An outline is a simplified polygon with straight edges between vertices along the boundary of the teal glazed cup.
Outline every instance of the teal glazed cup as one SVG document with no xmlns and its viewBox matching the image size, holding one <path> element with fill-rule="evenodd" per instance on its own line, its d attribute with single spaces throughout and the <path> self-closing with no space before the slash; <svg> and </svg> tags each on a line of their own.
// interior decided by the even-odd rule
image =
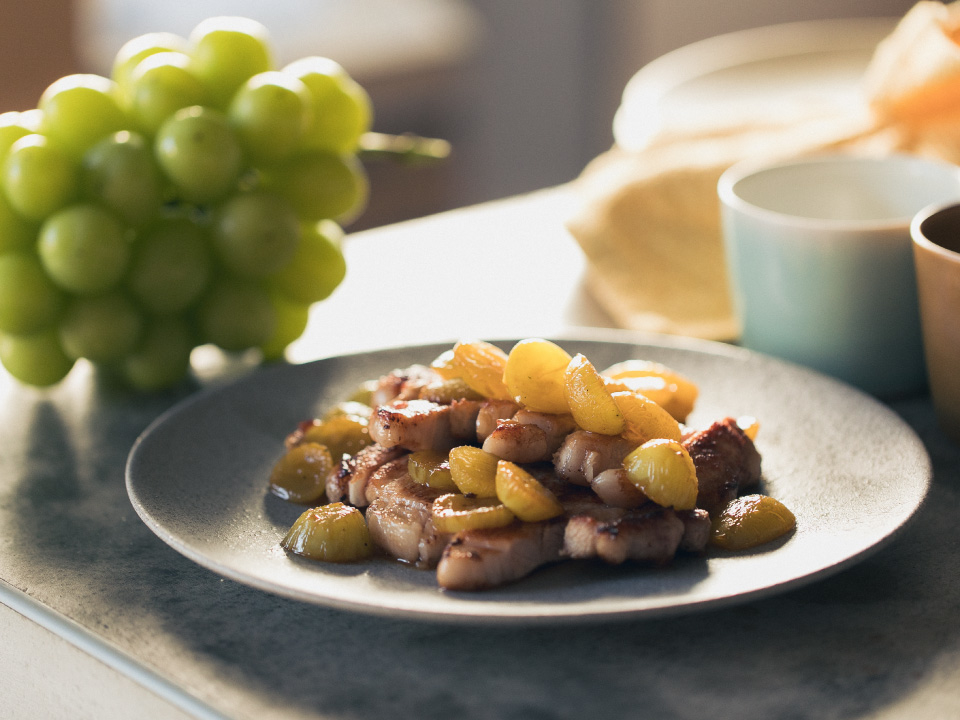
<svg viewBox="0 0 960 720">
<path fill-rule="evenodd" d="M 740 325 L 740 345 L 807 366 L 840 379 L 886 400 L 924 392 L 927 385 L 910 228 L 913 217 L 926 206 L 960 199 L 960 167 L 908 155 L 876 157 L 825 155 L 766 165 L 741 163 L 724 172 L 718 183 L 724 244 L 733 301 Z"/>
</svg>

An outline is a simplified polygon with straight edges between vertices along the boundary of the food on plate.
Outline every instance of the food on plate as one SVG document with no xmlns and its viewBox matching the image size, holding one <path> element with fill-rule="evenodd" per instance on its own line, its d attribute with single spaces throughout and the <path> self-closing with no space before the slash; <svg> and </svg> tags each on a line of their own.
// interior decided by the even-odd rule
<svg viewBox="0 0 960 720">
<path fill-rule="evenodd" d="M 285 500 L 318 505 L 303 514 L 281 543 L 291 553 L 332 562 L 367 558 L 360 523 L 369 534 L 369 544 L 388 556 L 422 568 L 435 568 L 438 585 L 447 590 L 481 590 L 518 580 L 542 566 L 572 559 L 664 566 L 679 553 L 703 554 L 710 545 L 723 550 L 742 550 L 768 543 L 794 530 L 796 519 L 781 502 L 760 493 L 761 457 L 753 441 L 760 427 L 754 417 L 723 417 L 697 430 L 685 424 L 699 392 L 695 384 L 672 369 L 655 363 L 631 360 L 600 371 L 582 354 L 571 355 L 551 341 L 532 337 L 516 343 L 509 353 L 485 341 L 462 341 L 429 364 L 397 369 L 368 384 L 355 398 L 332 407 L 322 418 L 305 420 L 289 434 L 269 480 L 269 490 Z M 344 549 L 333 549 L 342 533 Z"/>
<path fill-rule="evenodd" d="M 312 503 L 321 499 L 325 493 L 327 477 L 333 469 L 332 451 L 327 446 L 316 442 L 306 441 L 291 447 L 275 465 L 270 475 L 270 487 L 272 492 L 284 499 L 300 503 Z"/>
<path fill-rule="evenodd" d="M 282 541 L 282 545 L 287 549 L 300 555 L 317 560 L 332 562 L 348 562 L 361 560 L 369 556 L 373 549 L 369 531 L 362 515 L 358 509 L 338 502 L 312 508 L 302 513 Z"/>
<path fill-rule="evenodd" d="M 713 543 L 722 548 L 733 550 L 747 549 L 770 541 L 780 536 L 794 527 L 796 521 L 793 513 L 775 498 L 757 494 L 738 497 L 726 504 L 714 519 L 712 527 Z"/>
</svg>

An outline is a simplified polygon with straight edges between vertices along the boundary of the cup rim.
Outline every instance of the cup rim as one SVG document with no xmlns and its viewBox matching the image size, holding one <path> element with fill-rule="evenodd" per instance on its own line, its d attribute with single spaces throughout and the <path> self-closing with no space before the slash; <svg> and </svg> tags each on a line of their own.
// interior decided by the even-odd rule
<svg viewBox="0 0 960 720">
<path fill-rule="evenodd" d="M 888 164 L 892 161 L 917 166 L 928 166 L 951 172 L 958 176 L 956 200 L 937 204 L 944 205 L 960 204 L 960 167 L 947 162 L 914 154 L 900 152 L 881 155 L 861 155 L 832 152 L 807 155 L 778 160 L 744 159 L 730 166 L 721 175 L 717 184 L 717 194 L 723 204 L 737 211 L 756 218 L 802 228 L 852 232 L 904 231 L 909 230 L 916 213 L 886 219 L 868 220 L 848 220 L 810 217 L 782 212 L 762 207 L 743 199 L 734 189 L 739 182 L 758 173 L 799 166 L 819 164 L 828 165 L 840 162 L 871 165 Z"/>
<path fill-rule="evenodd" d="M 949 249 L 933 241 L 925 235 L 921 228 L 922 224 L 939 213 L 956 208 L 960 211 L 960 200 L 948 202 L 936 203 L 927 206 L 918 212 L 913 218 L 910 225 L 910 231 L 912 242 L 928 251 L 940 256 L 951 262 L 960 263 L 960 252 Z"/>
</svg>

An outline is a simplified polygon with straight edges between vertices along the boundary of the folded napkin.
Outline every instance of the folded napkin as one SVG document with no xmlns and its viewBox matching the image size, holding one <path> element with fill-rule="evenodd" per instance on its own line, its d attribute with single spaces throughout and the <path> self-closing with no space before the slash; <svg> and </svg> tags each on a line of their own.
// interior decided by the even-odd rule
<svg viewBox="0 0 960 720">
<path fill-rule="evenodd" d="M 591 162 L 573 184 L 578 202 L 566 225 L 588 258 L 587 287 L 616 323 L 626 328 L 723 340 L 736 339 L 738 332 L 729 295 L 724 259 L 716 185 L 723 170 L 743 159 L 776 161 L 830 150 L 871 155 L 905 151 L 960 163 L 960 2 L 948 4 L 924 1 L 913 7 L 878 46 L 864 74 L 862 101 L 812 103 L 804 97 L 759 107 L 753 98 L 740 121 L 732 124 L 726 116 L 713 127 L 702 122 L 690 127 L 666 128 L 649 138 L 641 148 L 614 147 Z"/>
</svg>

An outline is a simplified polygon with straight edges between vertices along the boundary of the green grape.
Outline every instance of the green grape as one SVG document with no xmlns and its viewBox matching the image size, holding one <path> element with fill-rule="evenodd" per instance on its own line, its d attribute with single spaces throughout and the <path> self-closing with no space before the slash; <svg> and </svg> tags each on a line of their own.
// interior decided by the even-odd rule
<svg viewBox="0 0 960 720">
<path fill-rule="evenodd" d="M 248 156 L 256 163 L 272 163 L 287 157 L 297 148 L 312 119 L 312 99 L 309 91 L 302 81 L 283 73 L 272 70 L 252 76 L 238 89 L 228 109 L 228 117 Z"/>
<path fill-rule="evenodd" d="M 3 185 L 7 198 L 14 210 L 29 220 L 42 220 L 71 201 L 76 195 L 79 170 L 78 165 L 60 149 L 49 142 L 45 136 L 38 134 L 28 134 L 13 143 L 3 165 Z"/>
<path fill-rule="evenodd" d="M 188 44 L 186 39 L 172 33 L 162 32 L 144 34 L 133 38 L 123 45 L 115 56 L 111 73 L 111 77 L 117 84 L 123 97 L 127 94 L 127 84 L 133 71 L 142 60 L 151 55 L 162 52 L 187 52 Z"/>
<path fill-rule="evenodd" d="M 273 335 L 277 321 L 276 314 L 267 291 L 259 286 L 249 282 L 223 279 L 217 282 L 202 298 L 197 315 L 198 324 L 204 339 L 227 351 L 240 351 L 261 346 L 268 342 Z"/>
<path fill-rule="evenodd" d="M 4 161 L 13 143 L 20 138 L 33 132 L 22 124 L 21 113 L 14 111 L 10 111 L 0 114 L 0 165 Z"/>
<path fill-rule="evenodd" d="M 19 123 L 31 133 L 40 133 L 43 119 L 43 112 L 37 108 L 21 111 Z"/>
<path fill-rule="evenodd" d="M 238 141 L 223 114 L 215 110 L 199 106 L 192 106 L 180 110 L 160 127 L 155 140 L 155 154 L 162 169 L 180 192 L 184 200 L 195 203 L 206 203 L 218 200 L 235 189 L 242 167 L 242 152 Z"/>
<path fill-rule="evenodd" d="M 340 246 L 344 232 L 335 222 L 327 220 L 305 225 L 302 232 L 301 239 L 293 259 L 268 279 L 269 286 L 296 303 L 309 304 L 322 300 L 329 296 L 345 277 L 346 265 Z"/>
<path fill-rule="evenodd" d="M 268 341 L 261 346 L 264 359 L 270 361 L 282 359 L 287 346 L 299 338 L 306 328 L 309 318 L 309 305 L 292 302 L 287 298 L 278 293 L 271 293 L 270 298 L 276 317 L 276 324 L 273 334 Z"/>
<path fill-rule="evenodd" d="M 372 121 L 372 104 L 366 91 L 336 62 L 328 58 L 312 56 L 295 61 L 284 68 L 283 72 L 301 80 L 310 91 L 313 102 L 312 122 L 304 140 L 304 147 L 337 154 L 355 152 L 361 136 L 370 129 Z"/>
<path fill-rule="evenodd" d="M 126 88 L 126 102 L 133 120 L 143 132 L 152 136 L 169 117 L 182 108 L 205 103 L 207 96 L 205 85 L 188 69 L 189 58 L 186 54 L 177 52 L 158 52 L 150 55 L 140 62 L 132 72 Z"/>
<path fill-rule="evenodd" d="M 156 320 L 145 328 L 142 339 L 135 349 L 120 361 L 120 369 L 122 376 L 131 387 L 144 391 L 154 391 L 172 387 L 186 378 L 189 370 L 191 352 L 194 346 L 192 334 L 187 323 L 178 318 Z"/>
<path fill-rule="evenodd" d="M 61 346 L 55 330 L 46 330 L 27 335 L 0 335 L 0 362 L 13 377 L 26 384 L 43 387 L 54 385 L 65 377 L 73 367 L 74 361 L 67 356 Z"/>
<path fill-rule="evenodd" d="M 311 152 L 299 155 L 264 172 L 263 181 L 264 185 L 285 197 L 290 201 L 301 220 L 306 222 L 332 219 L 346 224 L 358 216 L 366 204 L 369 188 L 367 177 L 363 166 L 355 156 Z"/>
<path fill-rule="evenodd" d="M 75 359 L 84 358 L 96 363 L 111 363 L 119 360 L 132 352 L 139 339 L 143 323 L 141 316 L 132 302 L 121 293 L 115 292 L 91 297 L 77 297 L 70 302 L 59 324 L 59 335 L 61 344 L 67 356 Z"/>
<path fill-rule="evenodd" d="M 88 148 L 102 138 L 129 127 L 129 122 L 119 103 L 116 83 L 105 77 L 89 74 L 77 74 L 64 77 L 51 84 L 44 92 L 39 100 L 38 107 L 43 113 L 39 130 L 75 157 L 79 159 Z"/>
<path fill-rule="evenodd" d="M 63 295 L 47 276 L 38 260 L 29 252 L 10 252 L 0 255 L 0 331 L 11 334 L 25 334 L 32 333 L 50 326 L 55 322 L 62 308 L 64 299 Z"/>
<path fill-rule="evenodd" d="M 244 17 L 212 17 L 199 23 L 189 36 L 191 67 L 195 73 L 207 86 L 215 107 L 225 109 L 236 91 L 246 80 L 256 74 L 272 69 L 272 61 L 269 34 L 266 28 L 259 22 Z"/>
<path fill-rule="evenodd" d="M 204 233 L 195 223 L 183 218 L 170 218 L 161 220 L 141 232 L 134 246 L 134 252 L 126 278 L 127 289 L 148 313 L 158 316 L 170 316 L 184 311 L 196 301 L 208 284 L 211 273 L 211 262 L 207 239 Z"/>
<path fill-rule="evenodd" d="M 156 216 L 163 203 L 164 181 L 154 158 L 151 147 L 141 135 L 127 131 L 121 131 L 97 143 L 84 157 L 80 180 L 81 194 L 88 199 L 98 201 L 114 212 L 130 225 L 139 226 Z"/>
<path fill-rule="evenodd" d="M 28 222 L 15 212 L 2 192 L 0 192 L 0 254 L 17 250 L 24 250 L 32 247 L 36 237 L 36 229 L 33 224 Z"/>
<path fill-rule="evenodd" d="M 38 239 L 38 252 L 44 268 L 53 281 L 63 289 L 79 294 L 94 294 L 106 291 L 117 285 L 126 270 L 130 255 L 130 246 L 125 227 L 112 213 L 94 204 L 80 203 L 62 210 L 48 218 L 41 226 Z"/>
<path fill-rule="evenodd" d="M 212 230 L 213 245 L 224 266 L 235 275 L 248 278 L 263 277 L 287 264 L 294 256 L 300 238 L 300 224 L 296 214 L 288 202 L 276 194 L 261 190 L 256 190 L 234 195 L 218 211 Z"/>
</svg>

